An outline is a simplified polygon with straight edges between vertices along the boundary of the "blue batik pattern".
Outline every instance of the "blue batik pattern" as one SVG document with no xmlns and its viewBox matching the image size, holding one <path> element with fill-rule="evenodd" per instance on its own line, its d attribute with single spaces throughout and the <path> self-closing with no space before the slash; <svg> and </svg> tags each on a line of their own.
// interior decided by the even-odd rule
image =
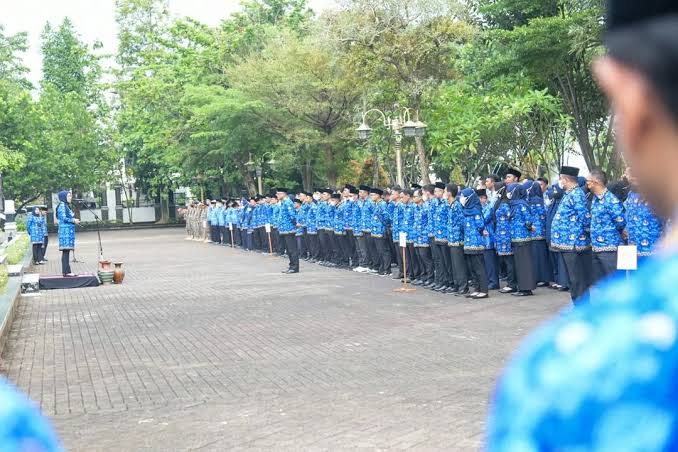
<svg viewBox="0 0 678 452">
<path fill-rule="evenodd" d="M 354 211 L 356 208 L 356 202 L 352 199 L 347 199 L 343 202 L 347 205 L 345 206 L 344 219 L 344 231 L 353 231 L 354 218 L 353 220 L 354 215 Z"/>
<path fill-rule="evenodd" d="M 363 236 L 363 226 L 362 217 L 363 207 L 364 201 L 359 199 L 355 203 L 352 213 L 351 220 L 352 227 L 354 236 L 358 237 L 359 236 Z"/>
<path fill-rule="evenodd" d="M 630 191 L 624 204 L 626 217 L 626 227 L 628 234 L 628 243 L 637 247 L 638 256 L 649 256 L 653 254 L 656 244 L 659 240 L 662 234 L 664 226 L 662 222 L 653 211 L 649 203 L 642 198 L 637 192 Z"/>
<path fill-rule="evenodd" d="M 307 233 L 315 236 L 318 232 L 318 220 L 317 222 L 318 204 L 315 202 L 308 203 L 309 207 L 307 213 L 306 219 Z"/>
<path fill-rule="evenodd" d="M 434 203 L 432 220 L 431 224 L 435 241 L 442 243 L 447 243 L 448 239 L 448 233 L 447 228 L 449 207 L 449 203 L 445 200 L 439 200 L 435 205 Z"/>
<path fill-rule="evenodd" d="M 510 227 L 511 241 L 519 243 L 522 242 L 526 242 L 532 240 L 531 233 L 532 224 L 529 206 L 526 203 L 513 209 L 510 218 Z"/>
<path fill-rule="evenodd" d="M 403 204 L 400 202 L 396 202 L 394 208 L 391 219 L 392 221 L 391 227 L 392 229 L 392 240 L 395 242 L 399 242 L 399 234 L 401 231 L 403 219 Z"/>
<path fill-rule="evenodd" d="M 372 213 L 370 227 L 371 233 L 373 237 L 383 237 L 385 232 L 385 228 L 388 220 L 388 215 L 386 207 L 386 202 L 382 200 L 374 203 L 374 207 Z"/>
<path fill-rule="evenodd" d="M 591 204 L 591 242 L 593 252 L 600 252 L 615 251 L 623 242 L 621 234 L 625 226 L 625 214 L 623 205 L 615 195 L 608 190 L 600 197 L 594 195 Z"/>
<path fill-rule="evenodd" d="M 591 216 L 588 209 L 586 196 L 580 187 L 576 187 L 566 193 L 559 205 L 551 226 L 551 246 L 554 250 L 561 251 L 583 251 L 591 248 L 590 237 L 590 224 Z"/>
<path fill-rule="evenodd" d="M 73 250 L 75 247 L 75 217 L 73 212 L 67 203 L 61 202 L 57 207 L 56 211 L 58 223 L 58 228 L 59 250 Z"/>
<path fill-rule="evenodd" d="M 501 202 L 494 213 L 496 225 L 495 228 L 495 247 L 498 255 L 503 256 L 513 255 L 511 240 L 511 223 L 510 218 L 511 208 L 508 202 Z"/>
<path fill-rule="evenodd" d="M 465 220 L 462 207 L 459 201 L 455 200 L 450 206 L 448 211 L 447 226 L 447 240 L 448 246 L 463 246 L 464 242 L 464 228 Z"/>
<path fill-rule="evenodd" d="M 43 244 L 47 229 L 46 224 L 45 217 L 41 216 L 32 214 L 28 218 L 26 224 L 26 229 L 32 244 Z"/>
<path fill-rule="evenodd" d="M 430 241 L 433 239 L 428 235 L 432 229 L 430 225 L 430 220 L 429 215 L 433 214 L 434 210 L 433 208 L 429 209 L 422 205 L 414 205 L 414 247 L 426 247 L 430 246 Z"/>
<path fill-rule="evenodd" d="M 215 208 L 210 205 L 207 210 L 207 221 L 209 225 L 211 225 L 213 221 L 214 209 Z"/>
<path fill-rule="evenodd" d="M 361 220 L 361 230 L 364 232 L 370 233 L 371 229 L 374 207 L 375 209 L 375 203 L 370 199 L 365 199 L 362 205 Z"/>
<path fill-rule="evenodd" d="M 406 233 L 406 239 L 407 243 L 414 243 L 416 238 L 415 223 L 415 218 L 414 214 L 415 204 L 411 202 L 402 204 L 402 218 L 400 226 L 400 231 Z"/>
<path fill-rule="evenodd" d="M 302 228 L 306 227 L 308 222 L 308 213 L 311 205 L 305 202 L 303 203 L 302 203 L 297 212 L 297 225 Z"/>
<path fill-rule="evenodd" d="M 494 211 L 493 206 L 488 203 L 484 205 L 482 209 L 485 228 L 487 235 L 484 235 L 485 249 L 494 249 L 495 243 Z"/>
<path fill-rule="evenodd" d="M 322 200 L 317 202 L 317 214 L 316 214 L 318 230 L 325 230 L 330 229 L 329 216 L 329 202 Z"/>
<path fill-rule="evenodd" d="M 427 212 L 427 218 L 432 218 L 434 214 L 435 209 L 438 203 L 441 202 L 438 198 L 433 198 L 423 203 L 423 207 Z M 433 240 L 434 237 L 434 231 L 433 222 L 430 222 L 427 233 Z"/>
<path fill-rule="evenodd" d="M 271 204 L 269 207 L 271 215 L 271 224 L 273 228 L 279 228 L 280 223 L 281 219 L 280 220 L 281 212 L 281 202 L 277 202 L 279 203 Z"/>
<path fill-rule="evenodd" d="M 574 309 L 565 311 L 530 336 L 520 348 L 509 364 L 499 382 L 488 422 L 486 448 L 487 452 L 545 451 L 674 451 L 678 442 L 678 393 L 675 388 L 678 377 L 678 307 L 674 283 L 678 280 L 678 254 L 675 249 L 670 254 L 648 258 L 631 276 L 617 275 L 600 284 L 594 294 L 595 302 L 590 303 L 586 296 Z"/>
<path fill-rule="evenodd" d="M 481 212 L 470 215 L 464 215 L 464 252 L 479 252 L 485 250 L 485 243 L 483 234 L 484 226 L 484 219 Z"/>
<path fill-rule="evenodd" d="M 280 234 L 289 234 L 296 232 L 297 217 L 296 219 L 296 210 L 293 202 L 289 197 L 285 197 L 280 203 L 279 217 L 279 221 L 278 228 Z"/>
<path fill-rule="evenodd" d="M 387 225 L 391 227 L 393 222 L 393 217 L 396 205 L 394 202 L 388 201 L 387 200 L 386 207 L 387 214 L 388 220 Z"/>
<path fill-rule="evenodd" d="M 340 202 L 334 209 L 334 218 L 333 222 L 334 224 L 334 233 L 340 235 L 345 235 L 345 223 L 346 219 L 345 219 L 347 204 L 347 202 Z"/>
</svg>

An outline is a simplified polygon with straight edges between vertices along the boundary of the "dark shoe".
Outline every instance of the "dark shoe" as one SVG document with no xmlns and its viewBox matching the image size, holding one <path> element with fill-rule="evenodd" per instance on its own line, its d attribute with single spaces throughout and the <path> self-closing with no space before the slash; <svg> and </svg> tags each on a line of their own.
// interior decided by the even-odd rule
<svg viewBox="0 0 678 452">
<path fill-rule="evenodd" d="M 456 294 L 455 292 L 455 296 L 465 296 L 469 293 L 469 289 L 465 289 L 461 290 L 458 290 Z"/>
<path fill-rule="evenodd" d="M 549 283 L 547 282 L 538 282 L 537 285 L 537 287 L 548 287 L 549 285 Z"/>
<path fill-rule="evenodd" d="M 448 289 L 448 286 L 444 285 L 441 285 L 437 288 L 432 290 L 434 290 L 438 292 L 443 292 Z"/>
<path fill-rule="evenodd" d="M 458 290 L 457 288 L 453 287 L 449 287 L 442 293 L 451 294 L 456 294 Z"/>
<path fill-rule="evenodd" d="M 559 291 L 564 292 L 568 292 L 569 290 L 569 288 L 567 287 L 560 287 L 562 288 L 558 289 Z"/>
<path fill-rule="evenodd" d="M 290 269 L 282 271 L 283 274 L 290 274 L 299 273 L 299 271 L 297 270 Z"/>
<path fill-rule="evenodd" d="M 434 285 L 434 281 L 425 281 L 422 285 L 422 287 L 427 288 L 429 288 L 433 286 Z"/>
<path fill-rule="evenodd" d="M 507 286 L 502 289 L 499 290 L 500 293 L 504 294 L 511 293 L 515 293 L 517 290 L 513 288 Z"/>
<path fill-rule="evenodd" d="M 520 297 L 531 296 L 533 295 L 532 291 L 519 291 L 514 293 L 513 292 L 512 296 Z"/>
<path fill-rule="evenodd" d="M 418 279 L 414 279 L 411 283 L 412 285 L 419 286 L 423 284 L 423 282 L 422 281 Z"/>
<path fill-rule="evenodd" d="M 477 292 L 472 292 L 474 293 L 469 293 L 465 295 L 465 298 L 473 298 L 479 293 Z"/>
</svg>

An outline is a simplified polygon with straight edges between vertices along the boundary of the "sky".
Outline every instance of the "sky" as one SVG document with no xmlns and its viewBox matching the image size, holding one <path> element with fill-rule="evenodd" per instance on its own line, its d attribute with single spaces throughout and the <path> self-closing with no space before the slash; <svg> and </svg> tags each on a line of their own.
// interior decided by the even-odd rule
<svg viewBox="0 0 678 452">
<path fill-rule="evenodd" d="M 116 50 L 117 32 L 114 16 L 115 0 L 0 0 L 0 22 L 5 28 L 5 32 L 11 34 L 24 31 L 28 32 L 30 49 L 24 56 L 24 63 L 30 70 L 30 80 L 37 86 L 41 76 L 40 34 L 46 22 L 58 24 L 67 16 L 72 20 L 83 41 L 90 44 L 97 40 L 103 43 L 103 53 L 114 54 Z M 177 17 L 189 16 L 209 25 L 215 25 L 238 9 L 239 0 L 169 0 L 171 13 Z M 334 0 L 309 0 L 309 4 L 316 12 L 320 12 L 334 5 Z"/>
</svg>

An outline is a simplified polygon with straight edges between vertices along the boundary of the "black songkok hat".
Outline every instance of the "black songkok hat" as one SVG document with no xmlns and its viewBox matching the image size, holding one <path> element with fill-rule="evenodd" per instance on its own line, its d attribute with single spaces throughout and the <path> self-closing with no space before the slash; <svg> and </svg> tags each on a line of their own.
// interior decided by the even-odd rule
<svg viewBox="0 0 678 452">
<path fill-rule="evenodd" d="M 478 197 L 485 196 L 487 196 L 487 192 L 486 189 L 476 189 L 476 193 Z"/>
<path fill-rule="evenodd" d="M 609 31 L 612 31 L 660 17 L 678 13 L 678 3 L 674 0 L 608 0 L 607 26 Z"/>
<path fill-rule="evenodd" d="M 338 193 L 333 193 L 331 196 L 332 199 L 341 199 L 341 195 Z"/>
<path fill-rule="evenodd" d="M 304 192 L 300 192 L 307 196 L 312 197 L 313 195 L 313 193 L 312 192 L 302 191 Z"/>
<path fill-rule="evenodd" d="M 349 190 L 350 192 L 352 189 L 356 189 L 356 187 L 350 184 L 346 184 L 344 188 Z"/>
<path fill-rule="evenodd" d="M 579 168 L 568 166 L 562 166 L 559 174 L 574 177 L 578 177 L 579 173 Z"/>
<path fill-rule="evenodd" d="M 411 185 L 411 188 L 415 190 L 422 189 L 422 186 L 419 184 L 415 183 Z"/>
<path fill-rule="evenodd" d="M 370 192 L 371 188 L 370 186 L 366 185 L 360 185 L 359 188 L 359 190 L 366 191 Z"/>
<path fill-rule="evenodd" d="M 284 187 L 276 187 L 274 195 L 278 192 L 285 193 L 289 193 L 289 189 Z"/>
<path fill-rule="evenodd" d="M 445 184 L 442 182 L 437 182 L 434 184 L 435 188 L 442 189 L 444 190 L 445 188 Z"/>
<path fill-rule="evenodd" d="M 333 193 L 333 190 L 329 188 L 322 188 L 318 190 L 322 193 L 326 193 L 331 194 Z"/>
<path fill-rule="evenodd" d="M 354 186 L 348 186 L 349 192 L 352 194 L 358 194 L 359 190 Z"/>
<path fill-rule="evenodd" d="M 383 196 L 383 190 L 382 190 L 378 188 L 371 188 L 370 191 L 370 193 L 377 194 L 381 196 L 382 194 Z"/>
<path fill-rule="evenodd" d="M 522 173 L 516 169 L 512 168 L 509 168 L 507 172 L 507 176 L 509 174 L 513 175 L 517 178 L 518 178 L 519 180 L 522 175 Z"/>
<path fill-rule="evenodd" d="M 293 202 L 296 203 L 302 204 L 302 201 L 298 198 L 294 198 Z"/>
</svg>

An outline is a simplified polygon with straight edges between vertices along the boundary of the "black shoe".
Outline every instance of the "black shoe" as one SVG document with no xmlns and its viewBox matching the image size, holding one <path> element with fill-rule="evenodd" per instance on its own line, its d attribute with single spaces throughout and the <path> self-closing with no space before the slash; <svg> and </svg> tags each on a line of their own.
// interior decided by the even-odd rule
<svg viewBox="0 0 678 452">
<path fill-rule="evenodd" d="M 549 285 L 549 283 L 547 282 L 538 282 L 537 285 L 537 287 L 548 287 Z"/>
<path fill-rule="evenodd" d="M 431 290 L 434 290 L 438 292 L 443 292 L 449 288 L 449 287 L 445 285 L 441 285 L 436 288 Z"/>
<path fill-rule="evenodd" d="M 427 281 L 422 284 L 422 287 L 427 288 L 429 288 L 434 285 L 434 281 Z"/>
<path fill-rule="evenodd" d="M 560 287 L 562 288 L 558 289 L 559 291 L 564 292 L 568 292 L 569 290 L 569 288 L 567 287 Z"/>
<path fill-rule="evenodd" d="M 411 280 L 411 284 L 417 286 L 419 286 L 423 284 L 422 280 L 416 279 L 412 281 Z"/>
<path fill-rule="evenodd" d="M 534 295 L 532 291 L 519 291 L 514 293 L 513 292 L 512 296 L 521 297 L 530 296 Z"/>
<path fill-rule="evenodd" d="M 500 293 L 505 294 L 509 293 L 513 293 L 517 292 L 517 290 L 508 286 L 507 286 L 502 289 L 499 290 Z"/>
<path fill-rule="evenodd" d="M 465 296 L 469 293 L 469 289 L 468 288 L 463 290 L 458 290 L 456 294 L 455 292 L 455 296 Z"/>
<path fill-rule="evenodd" d="M 442 293 L 451 294 L 456 294 L 458 291 L 458 289 L 454 287 L 449 287 Z"/>
<path fill-rule="evenodd" d="M 299 273 L 299 271 L 297 270 L 290 269 L 282 271 L 283 274 L 290 274 Z"/>
</svg>

